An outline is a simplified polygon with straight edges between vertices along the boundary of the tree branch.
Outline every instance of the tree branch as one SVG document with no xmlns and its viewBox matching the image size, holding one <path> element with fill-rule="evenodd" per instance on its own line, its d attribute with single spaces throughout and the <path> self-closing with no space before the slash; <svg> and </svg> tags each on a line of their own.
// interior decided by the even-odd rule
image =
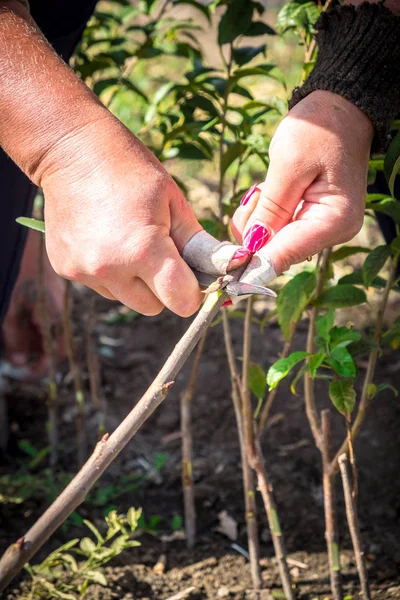
<svg viewBox="0 0 400 600">
<path fill-rule="evenodd" d="M 202 307 L 190 326 L 172 352 L 161 370 L 147 391 L 110 437 L 106 434 L 97 445 L 92 455 L 76 476 L 27 533 L 27 534 L 9 547 L 0 560 L 0 592 L 4 589 L 51 535 L 84 500 L 88 492 L 100 476 L 164 399 L 174 379 L 227 297 L 226 293 L 216 292 L 208 295 Z"/>
<path fill-rule="evenodd" d="M 371 600 L 367 571 L 364 553 L 362 545 L 360 530 L 355 500 L 353 499 L 350 471 L 349 466 L 348 459 L 346 454 L 342 454 L 338 460 L 341 473 L 345 501 L 347 521 L 349 526 L 355 557 L 363 598 L 363 600 Z"/>
</svg>

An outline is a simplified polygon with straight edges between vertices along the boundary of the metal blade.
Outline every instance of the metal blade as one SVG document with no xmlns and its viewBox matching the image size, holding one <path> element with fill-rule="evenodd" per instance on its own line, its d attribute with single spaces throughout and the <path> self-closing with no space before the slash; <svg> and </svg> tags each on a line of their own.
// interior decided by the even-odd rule
<svg viewBox="0 0 400 600">
<path fill-rule="evenodd" d="M 229 295 L 235 296 L 239 296 L 257 294 L 274 297 L 277 297 L 277 294 L 272 290 L 268 288 L 262 286 L 245 283 L 233 281 L 227 284 L 226 290 Z"/>
</svg>

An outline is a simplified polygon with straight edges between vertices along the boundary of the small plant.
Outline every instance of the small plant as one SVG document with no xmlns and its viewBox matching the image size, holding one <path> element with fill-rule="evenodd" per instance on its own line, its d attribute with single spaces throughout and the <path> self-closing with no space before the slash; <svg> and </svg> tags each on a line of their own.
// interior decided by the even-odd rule
<svg viewBox="0 0 400 600">
<path fill-rule="evenodd" d="M 107 585 L 106 577 L 100 569 L 126 549 L 139 546 L 141 544 L 133 538 L 136 531 L 141 514 L 141 509 L 137 510 L 132 507 L 128 511 L 126 516 L 113 511 L 105 518 L 107 529 L 104 537 L 100 532 L 88 519 L 83 521 L 95 537 L 95 541 L 90 537 L 76 538 L 59 547 L 53 552 L 41 563 L 33 566 L 28 564 L 25 567 L 32 579 L 26 591 L 20 596 L 21 600 L 52 600 L 56 598 L 63 600 L 76 600 L 77 596 L 83 599 L 89 586 L 94 583 L 103 586 Z"/>
</svg>

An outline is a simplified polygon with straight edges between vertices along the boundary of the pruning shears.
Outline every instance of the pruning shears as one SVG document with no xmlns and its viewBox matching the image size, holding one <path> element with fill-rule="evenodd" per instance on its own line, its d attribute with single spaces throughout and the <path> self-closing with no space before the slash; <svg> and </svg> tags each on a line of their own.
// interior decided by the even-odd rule
<svg viewBox="0 0 400 600">
<path fill-rule="evenodd" d="M 204 292 L 208 293 L 219 289 L 223 289 L 227 292 L 229 296 L 237 297 L 246 296 L 257 294 L 266 296 L 277 297 L 277 294 L 272 290 L 266 287 L 259 285 L 242 282 L 238 279 L 235 271 L 232 272 L 224 276 L 221 276 L 217 279 L 212 275 L 193 269 L 192 269 L 201 287 L 205 288 Z"/>
</svg>

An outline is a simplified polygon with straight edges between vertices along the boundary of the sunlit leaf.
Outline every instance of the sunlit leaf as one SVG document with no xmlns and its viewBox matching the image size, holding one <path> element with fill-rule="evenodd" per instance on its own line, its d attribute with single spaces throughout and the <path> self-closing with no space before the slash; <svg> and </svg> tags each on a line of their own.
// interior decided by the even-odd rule
<svg viewBox="0 0 400 600">
<path fill-rule="evenodd" d="M 293 353 L 286 358 L 280 359 L 273 364 L 269 369 L 267 375 L 266 381 L 269 387 L 269 390 L 273 389 L 277 387 L 278 383 L 288 375 L 292 368 L 307 357 L 307 352 L 302 351 L 298 351 Z"/>
<path fill-rule="evenodd" d="M 20 217 L 16 219 L 16 222 L 22 225 L 27 227 L 42 232 L 40 233 L 45 233 L 45 223 L 42 221 L 32 218 Z"/>
</svg>

